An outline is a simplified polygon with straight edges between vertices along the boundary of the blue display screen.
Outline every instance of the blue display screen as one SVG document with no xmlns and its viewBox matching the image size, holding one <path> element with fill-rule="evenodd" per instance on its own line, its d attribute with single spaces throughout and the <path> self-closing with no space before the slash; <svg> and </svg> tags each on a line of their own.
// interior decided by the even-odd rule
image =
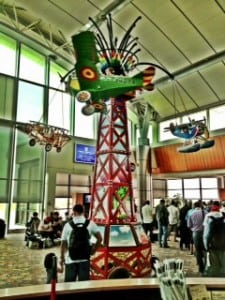
<svg viewBox="0 0 225 300">
<path fill-rule="evenodd" d="M 96 156 L 96 147 L 94 146 L 82 144 L 75 144 L 75 157 L 74 161 L 80 163 L 95 164 Z"/>
</svg>

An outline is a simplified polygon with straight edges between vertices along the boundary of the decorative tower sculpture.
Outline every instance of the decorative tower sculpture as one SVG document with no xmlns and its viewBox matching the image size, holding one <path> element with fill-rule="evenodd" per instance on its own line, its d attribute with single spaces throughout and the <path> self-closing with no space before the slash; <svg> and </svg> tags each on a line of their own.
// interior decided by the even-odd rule
<svg viewBox="0 0 225 300">
<path fill-rule="evenodd" d="M 135 96 L 135 91 L 144 89 L 153 90 L 152 79 L 156 69 L 149 63 L 147 68 L 132 77 L 128 77 L 129 72 L 139 65 L 137 55 L 141 49 L 137 49 L 137 38 L 133 38 L 130 34 L 140 17 L 134 21 L 118 46 L 118 39 L 113 36 L 111 15 L 106 18 L 109 35 L 109 41 L 107 41 L 97 24 L 90 18 L 97 30 L 96 34 L 89 31 L 80 33 L 72 37 L 77 61 L 75 67 L 77 79 L 72 76 L 70 82 L 70 87 L 78 100 L 86 105 L 82 108 L 82 114 L 89 115 L 96 112 L 100 112 L 96 152 L 96 161 L 93 178 L 92 189 L 92 196 L 90 208 L 90 218 L 98 224 L 103 237 L 103 245 L 91 259 L 91 279 L 98 279 L 108 278 L 110 273 L 117 267 L 122 267 L 129 271 L 131 277 L 142 277 L 149 276 L 151 269 L 151 243 L 144 232 L 141 223 L 137 221 L 134 205 L 132 183 L 132 171 L 130 161 L 130 155 L 128 131 L 126 102 Z"/>
</svg>

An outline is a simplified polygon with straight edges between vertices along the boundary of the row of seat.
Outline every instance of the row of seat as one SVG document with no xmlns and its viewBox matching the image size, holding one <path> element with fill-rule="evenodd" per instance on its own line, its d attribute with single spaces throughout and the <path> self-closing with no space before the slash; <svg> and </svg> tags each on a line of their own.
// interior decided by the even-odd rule
<svg viewBox="0 0 225 300">
<path fill-rule="evenodd" d="M 25 238 L 27 248 L 28 247 L 31 249 L 40 249 L 49 248 L 60 244 L 61 240 L 59 237 L 52 239 L 49 237 L 44 237 L 40 234 L 37 233 L 29 236 L 27 236 Z"/>
</svg>

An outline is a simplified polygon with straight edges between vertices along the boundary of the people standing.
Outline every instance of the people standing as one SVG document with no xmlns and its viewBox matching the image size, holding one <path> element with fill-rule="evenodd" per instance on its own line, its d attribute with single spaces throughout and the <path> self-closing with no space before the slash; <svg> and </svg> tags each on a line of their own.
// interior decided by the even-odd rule
<svg viewBox="0 0 225 300">
<path fill-rule="evenodd" d="M 208 255 L 209 265 L 207 268 L 207 276 L 214 277 L 225 277 L 225 217 L 225 209 L 220 209 L 220 201 L 214 201 L 211 207 L 211 211 L 206 214 L 203 225 L 204 225 L 203 238 L 204 245 Z"/>
<path fill-rule="evenodd" d="M 192 208 L 188 204 L 187 200 L 184 200 L 184 204 L 182 208 L 180 210 L 179 219 L 179 223 L 180 241 L 180 250 L 189 249 L 190 249 L 191 245 L 191 232 L 187 225 L 187 217 L 188 211 Z"/>
<path fill-rule="evenodd" d="M 70 238 L 73 230 L 71 223 L 67 222 L 64 226 L 62 233 L 61 240 L 60 255 L 61 253 L 60 259 L 60 263 L 62 267 L 65 263 L 65 282 L 70 282 L 78 280 L 78 281 L 89 280 L 90 278 L 90 256 L 84 258 L 72 260 L 70 252 L 68 251 L 70 246 Z M 102 237 L 98 227 L 94 222 L 90 220 L 87 225 L 87 229 L 89 233 L 89 241 L 91 249 L 90 254 L 93 255 L 97 250 L 100 246 L 102 241 Z M 86 224 L 86 219 L 84 215 L 84 208 L 81 204 L 76 204 L 73 208 L 73 220 L 71 221 L 75 224 Z M 96 238 L 96 243 L 91 247 L 90 239 L 92 235 Z M 79 250 L 82 251 L 82 249 Z"/>
<path fill-rule="evenodd" d="M 168 236 L 172 233 L 170 232 L 174 232 L 174 236 L 173 241 L 176 242 L 177 233 L 178 229 L 179 217 L 179 210 L 175 202 L 175 200 L 172 200 L 170 205 L 167 208 L 167 209 L 169 213 L 169 223 L 168 232 Z"/>
<path fill-rule="evenodd" d="M 153 235 L 153 228 L 154 230 L 153 221 L 154 221 L 153 216 L 153 209 L 151 205 L 149 200 L 147 200 L 142 207 L 141 211 L 142 217 L 142 223 L 144 230 L 146 234 L 150 239 L 153 243 L 154 240 Z"/>
<path fill-rule="evenodd" d="M 186 220 L 187 221 L 192 213 L 195 211 L 194 204 L 194 203 L 191 199 L 190 202 L 190 208 L 187 213 L 185 218 Z M 193 255 L 194 253 L 194 244 L 193 240 L 192 233 L 191 229 L 188 226 L 188 228 L 190 232 L 190 255 Z"/>
<path fill-rule="evenodd" d="M 156 218 L 158 226 L 158 239 L 159 245 L 160 247 L 169 248 L 167 241 L 168 235 L 169 214 L 169 213 L 165 204 L 165 199 L 161 199 L 159 204 L 156 207 L 156 212 L 155 210 L 156 216 Z"/>
<path fill-rule="evenodd" d="M 199 270 L 200 273 L 203 274 L 205 269 L 205 254 L 203 242 L 203 223 L 205 216 L 205 212 L 203 209 L 200 201 L 196 201 L 194 204 L 194 210 L 190 215 L 187 220 L 187 225 L 191 230 L 192 232 L 193 244 L 194 242 L 196 260 Z"/>
</svg>

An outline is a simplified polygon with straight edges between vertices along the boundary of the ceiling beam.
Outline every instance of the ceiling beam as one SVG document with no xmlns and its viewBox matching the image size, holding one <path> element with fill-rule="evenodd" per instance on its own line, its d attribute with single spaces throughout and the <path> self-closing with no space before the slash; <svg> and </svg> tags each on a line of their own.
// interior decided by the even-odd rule
<svg viewBox="0 0 225 300">
<path fill-rule="evenodd" d="M 199 71 L 200 71 L 205 68 L 222 61 L 225 60 L 225 50 L 224 50 L 220 52 L 201 60 L 177 71 L 171 74 L 174 76 L 174 80 L 178 80 L 182 78 L 183 77 L 187 76 L 192 73 Z M 154 82 L 154 85 L 158 87 L 162 86 L 160 85 L 168 84 L 168 82 L 171 82 L 171 78 L 168 76 L 166 76 Z"/>
<path fill-rule="evenodd" d="M 98 26 L 99 26 L 106 21 L 106 16 L 110 14 L 113 14 L 122 9 L 132 1 L 133 0 L 118 0 L 114 1 L 103 10 L 100 11 L 93 19 Z M 83 30 L 89 30 L 93 28 L 94 26 L 92 22 L 87 22 L 89 23 L 85 24 Z"/>
</svg>

